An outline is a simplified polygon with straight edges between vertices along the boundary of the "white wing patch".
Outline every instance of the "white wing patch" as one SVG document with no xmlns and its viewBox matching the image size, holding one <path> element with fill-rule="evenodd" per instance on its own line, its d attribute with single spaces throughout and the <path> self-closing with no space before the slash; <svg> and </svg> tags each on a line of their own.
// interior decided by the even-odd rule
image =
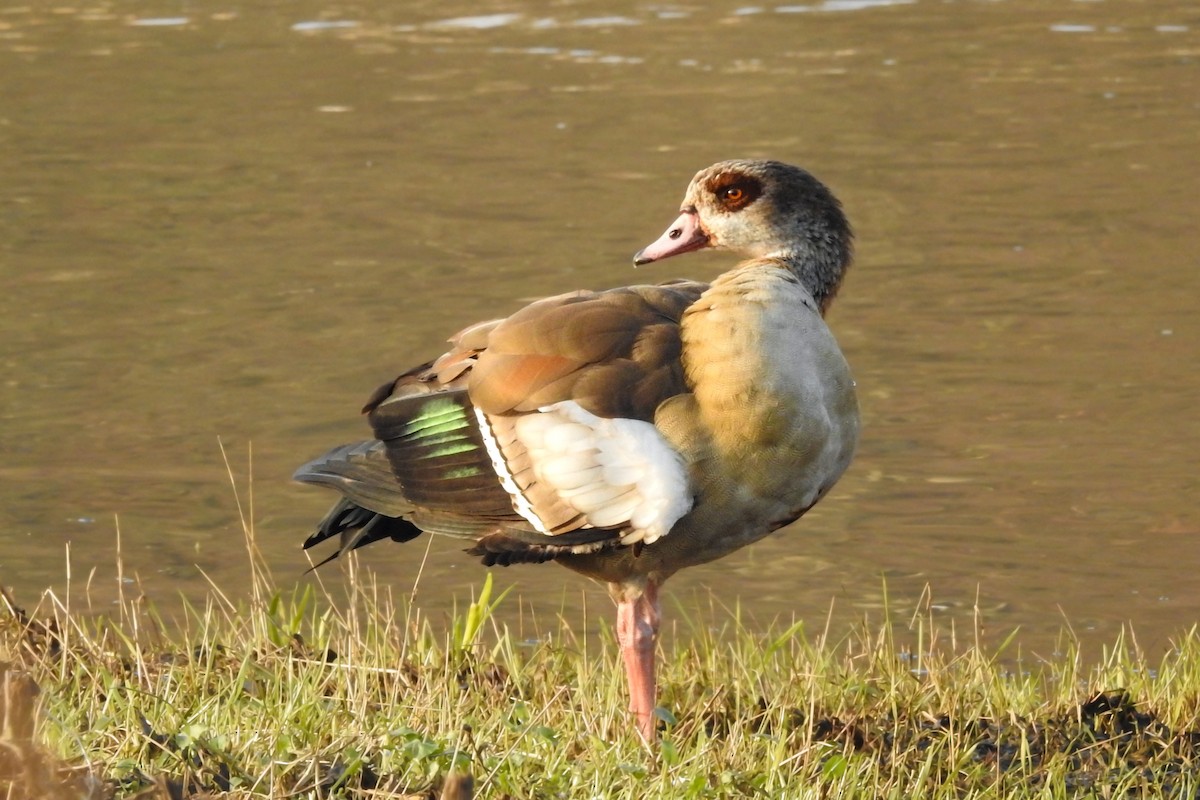
<svg viewBox="0 0 1200 800">
<path fill-rule="evenodd" d="M 686 467 L 681 456 L 665 441 L 652 424 L 640 420 L 600 418 L 571 401 L 564 401 L 540 409 L 517 420 L 515 433 L 528 452 L 538 479 L 553 487 L 561 499 L 585 517 L 592 527 L 628 527 L 622 538 L 623 544 L 651 543 L 668 533 L 677 520 L 689 511 L 692 505 Z"/>
<path fill-rule="evenodd" d="M 511 474 L 486 414 L 475 406 L 475 413 L 481 435 L 497 476 L 502 486 L 512 498 L 514 509 L 539 532 L 545 534 L 550 533 L 544 523 L 527 500 Z"/>
</svg>

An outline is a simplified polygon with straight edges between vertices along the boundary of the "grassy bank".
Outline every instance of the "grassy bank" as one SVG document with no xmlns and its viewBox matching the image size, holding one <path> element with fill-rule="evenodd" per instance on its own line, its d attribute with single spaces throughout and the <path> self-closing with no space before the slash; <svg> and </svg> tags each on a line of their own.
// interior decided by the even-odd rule
<svg viewBox="0 0 1200 800">
<path fill-rule="evenodd" d="M 129 599 L 109 619 L 76 615 L 50 596 L 31 612 L 7 596 L 0 613 L 4 732 L 0 747 L 0 797 L 57 800 L 70 797 L 439 797 L 448 773 L 470 774 L 479 798 L 742 798 L 1199 797 L 1200 780 L 1200 638 L 1193 631 L 1160 663 L 1149 664 L 1128 640 L 1116 641 L 1099 664 L 1085 666 L 1070 652 L 1059 661 L 1016 672 L 975 647 L 944 655 L 899 650 L 886 625 L 866 627 L 834 642 L 797 626 L 763 633 L 744 630 L 734 618 L 707 620 L 686 636 L 666 637 L 662 670 L 662 741 L 652 749 L 639 742 L 626 716 L 623 672 L 613 646 L 577 637 L 567 628 L 535 643 L 521 642 L 491 621 L 491 584 L 450 624 L 432 624 L 351 571 L 348 601 L 282 590 L 263 572 L 251 545 L 256 574 L 251 601 L 234 604 L 215 588 L 207 604 L 167 623 Z M 36 734 L 30 726 L 36 686 L 41 707 Z"/>
</svg>

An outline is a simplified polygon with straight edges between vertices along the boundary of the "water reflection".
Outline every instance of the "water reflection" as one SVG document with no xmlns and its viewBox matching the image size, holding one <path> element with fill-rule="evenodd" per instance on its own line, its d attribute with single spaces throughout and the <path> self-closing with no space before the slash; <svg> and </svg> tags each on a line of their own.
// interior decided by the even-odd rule
<svg viewBox="0 0 1200 800">
<path fill-rule="evenodd" d="M 521 19 L 523 15 L 511 13 L 502 13 L 482 16 L 460 17 L 426 23 L 426 27 L 453 29 L 457 28 L 483 30 L 507 26 Z"/>
<path fill-rule="evenodd" d="M 129 22 L 130 25 L 144 27 L 156 27 L 179 26 L 188 24 L 191 20 L 186 17 L 168 17 L 166 18 L 140 18 L 134 19 Z"/>
<path fill-rule="evenodd" d="M 856 11 L 887 6 L 906 5 L 916 2 L 916 0 L 825 0 L 820 3 L 808 5 L 781 5 L 774 8 L 775 13 L 839 12 L 846 11 Z"/>
<path fill-rule="evenodd" d="M 295 23 L 291 26 L 291 30 L 301 32 L 310 32 L 347 29 L 357 28 L 361 23 L 351 20 L 312 20 L 310 21 L 302 21 Z"/>
<path fill-rule="evenodd" d="M 858 376 L 866 425 L 861 453 L 835 494 L 793 528 L 716 566 L 683 573 L 667 585 L 678 605 L 743 603 L 762 619 L 793 614 L 843 625 L 889 600 L 902 618 L 931 586 L 933 601 L 955 623 L 972 628 L 977 604 L 997 639 L 1018 626 L 1027 647 L 1051 647 L 1064 620 L 1100 641 L 1131 621 L 1144 644 L 1160 643 L 1200 615 L 1194 572 L 1198 459 L 1195 221 L 1200 211 L 1194 177 L 1200 119 L 1194 89 L 1200 44 L 1187 3 L 1040 5 L 1016 1 L 688 6 L 616 2 L 486 7 L 465 3 L 359 8 L 350 16 L 307 2 L 172 17 L 149 5 L 0 9 L 0 167 L 0 359 L 6 368 L 0 404 L 0 579 L 27 597 L 64 580 L 67 543 L 78 588 L 90 574 L 96 603 L 114 598 L 117 527 L 127 571 L 160 601 L 208 590 L 197 566 L 227 588 L 246 580 L 237 510 L 217 441 L 227 443 L 245 504 L 251 470 L 257 535 L 281 584 L 306 579 L 298 544 L 328 499 L 286 483 L 292 468 L 336 439 L 364 435 L 355 411 L 376 384 L 438 350 L 449 332 L 543 294 L 676 276 L 627 267 L 631 251 L 659 230 L 695 168 L 732 155 L 770 155 L 807 164 L 843 196 L 859 234 L 859 258 L 830 320 Z M 608 601 L 560 570 L 525 568 L 500 573 L 542 617 Z M 451 543 L 435 541 L 423 574 L 422 602 L 434 610 L 467 596 L 482 572 Z M 421 567 L 421 548 L 375 547 L 364 558 L 400 592 L 410 589 Z M 720 256 L 676 267 L 698 277 L 722 270 Z"/>
</svg>

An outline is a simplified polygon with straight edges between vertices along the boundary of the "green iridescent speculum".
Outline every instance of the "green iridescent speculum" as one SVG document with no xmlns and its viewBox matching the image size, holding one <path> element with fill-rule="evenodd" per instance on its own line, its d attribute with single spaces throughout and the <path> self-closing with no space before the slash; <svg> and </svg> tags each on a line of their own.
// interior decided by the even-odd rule
<svg viewBox="0 0 1200 800">
<path fill-rule="evenodd" d="M 430 459 L 450 457 L 476 450 L 477 446 L 470 433 L 471 421 L 463 406 L 452 400 L 441 398 L 429 401 L 419 413 L 405 424 L 405 433 L 401 438 L 409 440 L 424 449 L 419 458 Z M 447 478 L 473 477 L 482 473 L 478 467 L 461 467 L 445 472 Z"/>
</svg>

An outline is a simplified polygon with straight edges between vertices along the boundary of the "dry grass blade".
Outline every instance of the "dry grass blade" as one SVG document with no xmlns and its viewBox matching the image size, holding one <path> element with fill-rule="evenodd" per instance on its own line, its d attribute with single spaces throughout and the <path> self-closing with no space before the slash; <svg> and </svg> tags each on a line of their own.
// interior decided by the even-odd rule
<svg viewBox="0 0 1200 800">
<path fill-rule="evenodd" d="M 916 798 L 935 800 L 1200 797 L 1200 633 L 1189 631 L 1156 663 L 1126 634 L 1089 667 L 1068 637 L 1062 658 L 1025 662 L 1018 653 L 988 653 L 939 628 L 931 613 L 915 615 L 903 646 L 889 618 L 842 633 L 826 627 L 810 640 L 803 624 L 747 625 L 738 607 L 695 613 L 670 636 L 661 681 L 663 739 L 651 750 L 630 730 L 621 670 L 607 629 L 599 647 L 561 621 L 551 634 L 519 639 L 495 619 L 496 604 L 486 580 L 467 609 L 435 624 L 392 596 L 352 560 L 341 577 L 310 588 L 281 590 L 262 564 L 248 516 L 244 527 L 254 590 L 228 593 L 214 584 L 207 602 L 165 625 L 144 601 L 124 603 L 113 619 L 82 615 L 48 592 L 43 609 L 28 615 L 6 593 L 0 608 L 3 737 L 0 741 L 0 800 L 106 800 L 135 797 L 151 800 L 315 798 L 559 798 Z M 41 702 L 46 725 L 35 726 Z"/>
<path fill-rule="evenodd" d="M 100 784 L 50 756 L 35 740 L 36 718 L 39 690 L 32 676 L 8 663 L 0 662 L 0 769 L 0 795 L 11 800 L 96 800 L 103 796 Z"/>
</svg>

